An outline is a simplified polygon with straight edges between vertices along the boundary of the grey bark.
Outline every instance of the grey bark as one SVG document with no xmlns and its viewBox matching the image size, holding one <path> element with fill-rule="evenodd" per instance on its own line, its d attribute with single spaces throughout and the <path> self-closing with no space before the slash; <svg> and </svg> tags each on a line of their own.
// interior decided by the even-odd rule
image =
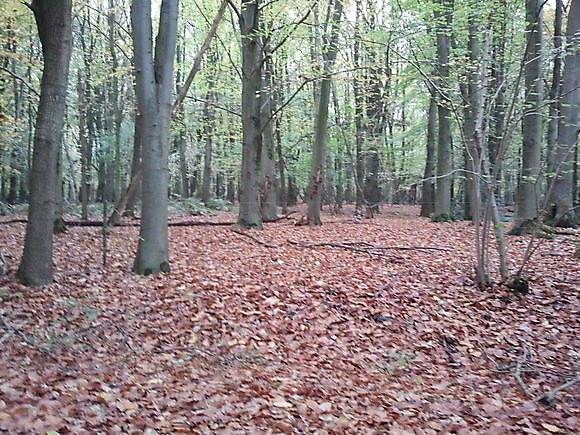
<svg viewBox="0 0 580 435">
<path fill-rule="evenodd" d="M 320 84 L 318 107 L 315 128 L 315 138 L 312 151 L 312 158 L 307 203 L 307 220 L 309 225 L 321 225 L 322 223 L 320 216 L 322 187 L 324 176 L 325 149 L 327 136 L 328 114 L 331 86 L 331 81 L 330 72 L 334 64 L 337 54 L 338 49 L 337 45 L 339 33 L 339 27 L 342 16 L 343 6 L 342 0 L 335 0 L 330 32 L 331 33 L 324 38 L 327 39 L 323 55 L 323 77 Z"/>
<path fill-rule="evenodd" d="M 355 166 L 354 177 L 356 192 L 356 209 L 360 214 L 364 201 L 362 185 L 364 180 L 364 162 L 363 157 L 364 131 L 363 127 L 364 109 L 364 97 L 362 89 L 362 81 L 360 76 L 361 66 L 361 45 L 360 24 L 362 20 L 361 4 L 360 0 L 356 1 L 356 17 L 355 38 L 353 42 L 353 60 L 355 70 L 353 74 L 354 113 L 355 135 Z"/>
<path fill-rule="evenodd" d="M 436 149 L 435 142 L 437 130 L 437 104 L 435 91 L 431 90 L 430 103 L 428 113 L 427 135 L 426 146 L 426 159 L 424 173 L 424 178 L 422 184 L 422 202 L 420 215 L 424 217 L 429 217 L 434 213 L 435 195 L 435 179 L 434 179 L 436 167 Z"/>
<path fill-rule="evenodd" d="M 138 109 L 142 115 L 143 145 L 142 164 L 143 168 L 142 185 L 142 209 L 140 237 L 133 271 L 142 274 L 169 272 L 168 243 L 168 219 L 167 215 L 168 195 L 168 166 L 169 130 L 171 115 L 171 93 L 173 81 L 173 67 L 176 42 L 178 7 L 178 0 L 162 0 L 159 27 L 153 54 L 151 7 L 150 0 L 134 0 L 131 9 L 131 18 L 133 29 L 137 98 Z"/>
<path fill-rule="evenodd" d="M 435 217 L 445 217 L 450 215 L 451 209 L 451 115 L 449 104 L 444 98 L 440 98 L 438 109 L 438 133 L 437 156 L 437 179 L 435 201 Z M 444 95 L 448 93 L 450 66 L 449 68 L 450 35 L 453 12 L 453 0 L 435 0 L 439 7 L 435 12 L 435 17 L 437 21 L 436 37 L 437 43 L 437 69 L 438 83 Z"/>
<path fill-rule="evenodd" d="M 522 124 L 522 165 L 516 201 L 516 223 L 513 232 L 525 231 L 529 228 L 533 228 L 538 217 L 538 183 L 540 174 L 541 156 L 541 147 L 543 132 L 542 107 L 543 91 L 542 47 L 543 43 L 542 30 L 542 7 L 544 3 L 542 0 L 526 0 L 527 48 L 525 62 L 525 109 Z"/>
<path fill-rule="evenodd" d="M 262 146 L 262 136 L 260 108 L 261 76 L 261 53 L 259 41 L 260 37 L 259 30 L 260 0 L 242 0 L 242 8 L 240 16 L 240 21 L 242 53 L 242 124 L 243 134 L 240 199 L 238 221 L 239 225 L 245 228 L 262 228 L 262 222 L 259 203 L 259 175 Z"/>
<path fill-rule="evenodd" d="M 380 143 L 383 139 L 384 126 L 382 85 L 380 77 L 382 72 L 378 62 L 376 61 L 377 53 L 375 49 L 371 44 L 366 44 L 365 49 L 366 57 L 369 63 L 368 74 L 365 87 L 366 105 L 366 136 L 367 146 L 365 170 L 364 195 L 364 199 L 367 208 L 366 213 L 367 217 L 371 217 L 380 211 L 381 195 L 379 184 L 379 175 L 381 163 L 379 149 Z M 366 20 L 368 24 L 368 30 L 372 32 L 376 31 L 376 6 L 374 2 L 368 2 L 368 16 Z M 403 131 L 405 128 L 404 113 L 404 109 L 402 109 L 403 116 L 402 125 Z M 404 151 L 404 143 L 402 148 Z"/>
<path fill-rule="evenodd" d="M 206 205 L 210 202 L 211 190 L 212 168 L 213 140 L 215 117 L 215 110 L 212 104 L 214 102 L 215 94 L 213 89 L 215 85 L 212 78 L 210 78 L 209 90 L 206 95 L 206 102 L 203 111 L 203 117 L 204 121 L 203 126 L 203 132 L 205 144 L 204 151 L 204 162 L 202 178 L 201 195 L 201 199 Z"/>
<path fill-rule="evenodd" d="M 39 286 L 51 283 L 53 279 L 52 256 L 53 232 L 53 223 L 55 208 L 55 193 L 57 177 L 57 161 L 62 139 L 69 66 L 72 48 L 71 0 L 33 0 L 31 5 L 36 21 L 43 52 L 44 64 L 41 86 L 41 93 L 36 122 L 30 183 L 31 191 L 30 204 L 23 253 L 17 275 L 20 281 L 27 285 Z"/>
<path fill-rule="evenodd" d="M 576 226 L 576 214 L 573 209 L 574 175 L 574 163 L 580 125 L 579 115 L 580 109 L 580 0 L 572 0 L 568 20 L 566 35 L 566 53 L 562 84 L 561 115 L 558 127 L 558 134 L 557 141 L 552 151 L 551 159 L 554 165 L 555 174 L 548 201 L 550 208 L 550 216 L 556 226 Z"/>
<path fill-rule="evenodd" d="M 264 77 L 264 88 L 262 94 L 262 99 L 261 110 L 263 127 L 262 138 L 261 166 L 260 181 L 260 203 L 262 220 L 266 222 L 277 220 L 277 189 L 274 159 L 274 124 L 272 118 L 272 114 L 275 110 L 274 106 L 273 75 L 271 58 L 268 57 L 267 47 L 264 47 L 264 54 L 267 59 L 265 64 Z"/>
<path fill-rule="evenodd" d="M 183 198 L 189 197 L 189 192 L 187 174 L 186 149 L 186 135 L 185 112 L 182 104 L 175 113 L 174 117 L 178 126 L 178 132 L 175 140 L 178 152 L 179 160 L 179 179 L 177 183 L 180 196 Z M 177 65 L 181 65 L 185 58 L 185 47 L 183 42 L 177 44 L 176 53 L 176 59 Z M 176 72 L 176 93 L 179 95 L 181 91 L 183 83 L 182 71 L 178 68 Z"/>
<path fill-rule="evenodd" d="M 552 150 L 557 140 L 558 132 L 558 118 L 560 110 L 560 92 L 562 76 L 562 50 L 563 46 L 562 41 L 562 28 L 563 0 L 556 0 L 555 11 L 553 40 L 555 55 L 553 61 L 552 82 L 550 87 L 549 96 L 550 101 L 547 134 L 548 174 L 548 185 L 550 184 L 551 176 L 555 169 L 554 164 L 555 163 L 552 159 Z"/>
</svg>

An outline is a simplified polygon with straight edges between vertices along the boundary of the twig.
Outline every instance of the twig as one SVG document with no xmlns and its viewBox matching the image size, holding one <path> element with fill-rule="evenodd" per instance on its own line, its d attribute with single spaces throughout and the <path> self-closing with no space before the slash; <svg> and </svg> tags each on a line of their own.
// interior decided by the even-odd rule
<svg viewBox="0 0 580 435">
<path fill-rule="evenodd" d="M 482 351 L 484 355 L 487 360 L 494 364 L 497 370 L 501 370 L 501 368 L 500 366 L 495 359 L 491 358 L 482 344 L 478 342 L 477 344 L 478 346 Z"/>
<path fill-rule="evenodd" d="M 539 402 L 546 405 L 551 405 L 554 400 L 557 393 L 571 387 L 580 382 L 580 373 L 576 373 L 575 378 L 554 388 L 544 395 L 538 399 Z"/>
<path fill-rule="evenodd" d="M 45 346 L 42 346 L 38 344 L 32 339 L 25 335 L 18 327 L 14 327 L 8 324 L 5 318 L 0 314 L 0 327 L 12 332 L 12 335 L 16 334 L 26 343 L 31 346 L 43 353 L 55 361 L 58 359 L 52 354 L 52 349 Z M 8 336 L 11 333 L 7 333 Z"/>
<path fill-rule="evenodd" d="M 523 366 L 528 363 L 529 352 L 527 346 L 524 345 L 524 353 L 522 359 L 518 360 L 513 375 L 516 381 L 522 390 L 528 398 L 534 397 L 530 391 L 524 382 L 521 376 Z"/>
<path fill-rule="evenodd" d="M 232 227 L 232 231 L 237 234 L 245 236 L 251 239 L 257 243 L 267 247 L 269 248 L 273 248 L 278 246 L 269 243 L 251 234 Z"/>
</svg>

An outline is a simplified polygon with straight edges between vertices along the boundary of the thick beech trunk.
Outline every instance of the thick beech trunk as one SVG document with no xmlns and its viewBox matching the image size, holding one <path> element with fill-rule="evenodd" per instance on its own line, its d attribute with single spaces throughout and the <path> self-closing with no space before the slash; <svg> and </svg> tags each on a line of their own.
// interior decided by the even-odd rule
<svg viewBox="0 0 580 435">
<path fill-rule="evenodd" d="M 576 226 L 576 214 L 573 209 L 574 175 L 574 169 L 575 155 L 580 125 L 579 115 L 580 111 L 580 48 L 580 0 L 572 0 L 568 20 L 566 35 L 566 45 L 567 49 L 562 84 L 561 115 L 558 127 L 557 141 L 552 150 L 551 159 L 555 175 L 549 194 L 548 203 L 550 207 L 549 217 L 553 220 L 554 225 L 561 226 Z"/>
<path fill-rule="evenodd" d="M 242 54 L 242 126 L 243 132 L 241 185 L 238 223 L 244 228 L 262 228 L 262 222 L 259 203 L 259 175 L 262 145 L 262 138 L 260 108 L 261 76 L 261 52 L 259 43 L 260 35 L 259 17 L 260 9 L 259 0 L 242 0 L 242 9 L 240 19 Z"/>
<path fill-rule="evenodd" d="M 437 157 L 437 179 L 435 199 L 435 217 L 444 219 L 450 216 L 451 212 L 451 143 L 452 139 L 451 132 L 451 113 L 448 100 L 440 97 L 438 109 L 438 134 Z M 453 13 L 453 0 L 436 0 L 441 6 L 441 10 L 435 12 L 435 17 L 439 22 L 437 29 L 437 66 L 438 84 L 442 93 L 447 96 L 449 75 L 450 31 Z"/>
<path fill-rule="evenodd" d="M 55 203 L 57 184 L 57 162 L 63 133 L 66 92 L 72 45 L 71 12 L 72 4 L 71 0 L 33 0 L 31 6 L 35 16 L 44 57 L 44 66 L 41 84 L 41 94 L 35 129 L 34 146 L 30 181 L 31 193 L 24 249 L 17 275 L 21 282 L 28 285 L 43 285 L 51 283 L 53 278 L 52 259 L 53 228 L 55 209 Z"/>
<path fill-rule="evenodd" d="M 176 43 L 176 35 L 178 8 L 178 0 L 162 0 L 159 29 L 153 54 L 151 7 L 151 0 L 134 0 L 131 8 L 136 76 L 136 92 L 138 108 L 142 118 L 142 164 L 143 168 L 142 185 L 142 212 L 140 237 L 134 267 L 135 272 L 144 275 L 169 271 L 168 244 L 168 164 L 169 130 L 171 111 L 171 93 L 173 81 L 173 66 Z"/>
<path fill-rule="evenodd" d="M 541 0 L 526 0 L 527 46 L 525 69 L 525 110 L 522 122 L 522 154 L 521 171 L 516 201 L 516 222 L 512 233 L 526 232 L 532 230 L 538 217 L 538 183 L 540 174 L 541 156 L 541 145 L 543 133 L 543 117 L 542 113 L 543 91 L 542 47 L 542 8 L 545 3 Z"/>
</svg>

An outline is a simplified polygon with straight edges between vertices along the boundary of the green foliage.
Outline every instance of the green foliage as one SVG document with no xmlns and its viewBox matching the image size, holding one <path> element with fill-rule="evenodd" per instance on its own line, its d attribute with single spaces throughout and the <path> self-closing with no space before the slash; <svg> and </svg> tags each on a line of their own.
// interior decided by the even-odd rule
<svg viewBox="0 0 580 435">
<path fill-rule="evenodd" d="M 230 211 L 232 207 L 231 203 L 223 199 L 215 198 L 208 200 L 207 207 L 210 209 L 221 211 Z"/>
<path fill-rule="evenodd" d="M 441 223 L 445 223 L 456 222 L 458 219 L 454 216 L 450 214 L 441 214 L 443 215 L 433 216 L 431 219 L 432 222 Z"/>
</svg>

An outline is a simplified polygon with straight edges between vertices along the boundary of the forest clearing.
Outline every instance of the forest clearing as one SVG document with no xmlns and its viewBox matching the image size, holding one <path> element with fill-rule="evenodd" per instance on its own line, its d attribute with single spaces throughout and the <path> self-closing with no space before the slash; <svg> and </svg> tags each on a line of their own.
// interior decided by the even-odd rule
<svg viewBox="0 0 580 435">
<path fill-rule="evenodd" d="M 324 226 L 295 226 L 298 214 L 264 225 L 264 231 L 233 232 L 231 226 L 169 226 L 171 273 L 145 276 L 130 273 L 139 227 L 116 228 L 108 235 L 108 265 L 102 266 L 100 227 L 74 227 L 54 237 L 55 282 L 48 286 L 26 288 L 13 277 L 22 248 L 25 227 L 23 223 L 2 224 L 0 244 L 10 272 L 0 280 L 1 347 L 0 360 L 0 429 L 9 433 L 193 433 L 198 434 L 335 433 L 488 433 L 575 433 L 578 427 L 578 384 L 572 384 L 578 371 L 578 292 L 580 264 L 573 256 L 579 231 L 542 240 L 522 274 L 530 280 L 529 294 L 517 294 L 503 285 L 479 292 L 474 283 L 473 227 L 469 222 L 435 223 L 419 216 L 418 206 L 386 206 L 375 219 L 353 220 L 351 209 L 334 216 L 323 213 Z M 508 237 L 511 273 L 519 268 L 531 236 Z M 235 222 L 236 214 L 224 212 L 212 217 L 194 217 L 198 221 Z M 340 243 L 344 246 L 302 246 L 288 241 Z M 191 216 L 171 214 L 170 222 L 192 220 Z"/>
</svg>

